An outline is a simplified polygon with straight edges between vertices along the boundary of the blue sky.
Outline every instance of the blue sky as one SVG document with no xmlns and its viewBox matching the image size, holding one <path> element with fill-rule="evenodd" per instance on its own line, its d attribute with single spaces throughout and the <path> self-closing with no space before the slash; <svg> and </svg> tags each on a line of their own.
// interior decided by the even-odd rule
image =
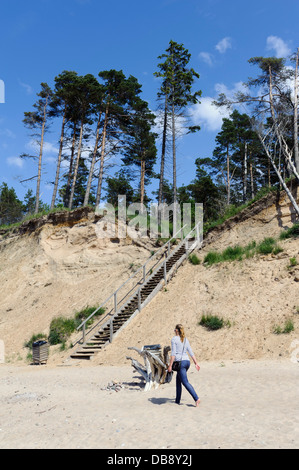
<svg viewBox="0 0 299 470">
<path fill-rule="evenodd" d="M 195 88 L 202 90 L 201 103 L 193 109 L 194 124 L 201 125 L 201 132 L 180 139 L 178 143 L 178 186 L 189 183 L 195 176 L 195 159 L 212 155 L 216 135 L 221 128 L 222 116 L 210 105 L 218 92 L 238 89 L 245 80 L 256 72 L 247 62 L 252 56 L 287 56 L 299 47 L 298 32 L 299 0 L 252 0 L 248 2 L 233 0 L 153 0 L 149 1 L 123 0 L 106 1 L 98 0 L 14 0 L 1 3 L 0 58 L 0 181 L 14 187 L 21 201 L 29 188 L 35 189 L 35 181 L 21 184 L 20 180 L 36 175 L 36 164 L 19 158 L 20 154 L 32 151 L 31 139 L 22 122 L 25 111 L 31 111 L 42 81 L 52 86 L 54 77 L 64 70 L 74 70 L 79 74 L 93 73 L 96 77 L 99 71 L 110 69 L 122 69 L 125 74 L 135 76 L 142 85 L 142 98 L 148 101 L 152 111 L 157 109 L 156 97 L 159 83 L 152 74 L 157 70 L 158 57 L 167 47 L 170 39 L 183 44 L 192 55 L 190 64 L 200 75 Z M 45 202 L 50 202 L 53 188 L 47 183 L 53 180 L 59 135 L 59 122 L 46 137 L 41 192 L 41 199 Z M 5 102 L 1 104 L 1 83 L 5 86 Z M 166 177 L 171 181 L 172 177 L 169 164 Z M 158 159 L 162 151 L 158 147 Z"/>
</svg>

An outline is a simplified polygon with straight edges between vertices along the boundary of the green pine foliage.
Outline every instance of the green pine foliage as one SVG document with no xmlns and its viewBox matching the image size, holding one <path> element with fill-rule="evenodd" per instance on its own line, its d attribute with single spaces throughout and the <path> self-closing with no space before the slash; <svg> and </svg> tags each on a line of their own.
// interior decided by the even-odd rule
<svg viewBox="0 0 299 470">
<path fill-rule="evenodd" d="M 3 183 L 0 187 L 0 226 L 10 225 L 18 222 L 23 215 L 24 211 L 24 207 L 22 203 L 18 198 L 14 189 L 13 188 L 9 188 L 7 184 Z"/>
<path fill-rule="evenodd" d="M 268 192 L 280 190 L 278 173 L 292 178 L 292 174 L 275 152 L 275 134 L 271 152 L 279 173 L 269 164 L 270 160 L 252 123 L 256 110 L 263 110 L 269 118 L 267 100 L 261 101 L 257 96 L 252 103 L 250 94 L 239 93 L 236 100 L 250 104 L 248 115 L 235 110 L 223 120 L 221 129 L 216 136 L 214 149 L 210 155 L 194 155 L 196 177 L 181 187 L 176 187 L 177 145 L 178 130 L 185 135 L 199 130 L 199 126 L 189 125 L 187 109 L 200 102 L 201 92 L 197 86 L 199 75 L 192 67 L 190 53 L 183 44 L 170 40 L 165 51 L 158 58 L 157 71 L 153 74 L 159 78 L 157 93 L 159 107 L 154 113 L 142 97 L 142 86 L 135 77 L 114 69 L 99 71 L 96 77 L 92 74 L 80 75 L 75 71 L 64 70 L 54 78 L 52 87 L 42 82 L 31 111 L 24 112 L 24 124 L 38 144 L 32 153 L 20 155 L 37 163 L 36 175 L 28 180 L 36 186 L 36 190 L 29 189 L 23 201 L 19 200 L 13 188 L 8 188 L 5 182 L 0 187 L 0 227 L 18 223 L 29 214 L 44 214 L 47 208 L 40 199 L 41 190 L 40 186 L 45 174 L 49 174 L 47 163 L 43 158 L 44 149 L 42 143 L 54 122 L 58 132 L 53 141 L 59 142 L 55 175 L 51 175 L 53 186 L 52 200 L 48 208 L 52 210 L 61 205 L 70 209 L 91 204 L 97 206 L 102 198 L 117 203 L 116 194 L 125 193 L 128 197 L 128 203 L 141 201 L 147 204 L 156 200 L 170 204 L 175 200 L 180 203 L 202 203 L 204 208 L 204 233 L 246 208 Z M 282 114 L 291 116 L 293 112 L 284 96 L 280 94 L 291 73 L 284 59 L 254 57 L 248 61 L 258 69 L 256 76 L 248 80 L 248 86 L 251 91 L 262 86 L 268 98 L 270 81 L 276 93 L 274 106 L 281 105 Z M 283 233 L 280 239 L 299 235 L 298 224 Z M 291 129 L 286 128 L 284 137 L 290 148 L 294 148 Z M 173 180 L 169 184 L 164 174 L 168 167 L 170 154 Z M 148 195 L 145 191 L 154 180 L 159 189 Z M 224 95 L 220 95 L 216 104 L 222 105 L 230 102 Z M 185 121 L 177 128 L 177 119 L 183 116 Z M 260 248 L 266 252 L 272 248 L 269 243 Z M 161 125 L 161 137 L 154 131 L 158 129 L 157 123 Z M 239 256 L 228 252 L 227 256 Z M 267 127 L 269 122 L 262 122 Z"/>
</svg>

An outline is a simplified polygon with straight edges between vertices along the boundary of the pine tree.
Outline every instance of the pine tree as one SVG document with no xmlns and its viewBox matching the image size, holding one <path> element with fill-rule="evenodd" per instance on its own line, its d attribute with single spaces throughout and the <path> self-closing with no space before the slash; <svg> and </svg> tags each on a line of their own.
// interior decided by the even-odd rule
<svg viewBox="0 0 299 470">
<path fill-rule="evenodd" d="M 258 135 L 266 153 L 274 169 L 282 187 L 284 188 L 296 212 L 299 216 L 299 207 L 291 192 L 285 183 L 285 179 L 281 173 L 281 168 L 278 166 L 276 156 L 273 152 L 273 145 L 277 141 L 279 149 L 279 154 L 283 156 L 290 173 L 293 173 L 299 182 L 299 173 L 293 160 L 293 155 L 288 145 L 287 132 L 288 125 L 290 121 L 289 116 L 289 112 L 293 107 L 290 90 L 285 90 L 285 83 L 290 77 L 290 73 L 289 69 L 285 67 L 285 59 L 271 57 L 267 58 L 261 57 L 254 57 L 249 60 L 250 63 L 259 67 L 261 74 L 255 79 L 250 79 L 248 83 L 248 87 L 262 87 L 263 91 L 263 96 L 258 98 L 258 108 L 269 114 L 266 125 L 267 131 L 265 135 L 261 129 L 261 121 L 256 126 Z M 242 99 L 247 100 L 252 98 L 246 97 Z"/>
<path fill-rule="evenodd" d="M 51 203 L 51 209 L 54 207 L 57 195 L 63 151 L 63 149 L 65 142 L 65 127 L 72 117 L 72 113 L 74 106 L 76 84 L 78 77 L 77 73 L 72 71 L 64 71 L 55 78 L 55 84 L 54 95 L 51 104 L 50 115 L 56 117 L 62 117 L 61 134 L 59 144 L 59 151 L 57 159 L 56 173 L 52 198 Z"/>
<path fill-rule="evenodd" d="M 129 134 L 130 138 L 124 152 L 123 163 L 127 166 L 136 166 L 139 168 L 140 176 L 139 182 L 140 200 L 141 204 L 144 204 L 145 192 L 145 186 L 154 175 L 153 168 L 156 161 L 156 157 L 157 151 L 155 141 L 157 134 L 153 133 L 151 130 L 154 124 L 155 117 L 148 108 L 148 103 L 140 99 L 138 99 L 134 105 L 134 111 L 130 124 Z"/>
<path fill-rule="evenodd" d="M 24 208 L 22 202 L 18 198 L 14 189 L 15 188 L 8 188 L 8 186 L 5 182 L 0 187 L 0 225 L 9 225 L 20 221 L 23 214 Z"/>
<path fill-rule="evenodd" d="M 24 197 L 23 205 L 24 203 L 24 213 L 27 214 L 32 214 L 34 213 L 35 203 L 35 197 L 33 194 L 33 193 L 32 189 L 28 189 Z"/>
<path fill-rule="evenodd" d="M 74 190 L 72 207 L 75 208 L 83 205 L 86 189 L 86 187 L 89 171 L 86 165 L 85 159 L 81 157 L 79 161 L 77 173 L 76 182 Z M 94 205 L 95 199 L 94 189 L 92 185 L 89 194 L 88 204 Z M 59 194 L 62 201 L 65 201 L 65 196 L 67 189 L 67 182 L 59 190 Z M 67 180 L 68 176 L 66 173 L 65 177 Z"/>
<path fill-rule="evenodd" d="M 97 121 L 95 137 L 95 143 L 93 152 L 91 158 L 91 162 L 90 167 L 83 205 L 85 206 L 88 204 L 91 188 L 92 180 L 94 176 L 95 165 L 97 160 L 98 153 L 100 142 L 102 135 L 103 114 L 104 108 L 103 109 L 104 93 L 104 86 L 99 84 L 96 92 L 95 99 L 95 113 L 97 116 Z"/>
<path fill-rule="evenodd" d="M 298 47 L 295 56 L 295 60 L 294 83 L 294 111 L 293 115 L 294 143 L 294 156 L 295 164 L 298 174 L 299 172 L 299 152 L 298 129 L 298 81 L 299 59 L 299 49 Z"/>
<path fill-rule="evenodd" d="M 118 203 L 118 195 L 126 195 L 126 203 L 127 205 L 133 202 L 134 198 L 134 191 L 130 183 L 127 173 L 123 167 L 120 171 L 115 173 L 114 176 L 110 176 L 106 178 L 107 185 L 106 192 L 106 199 L 108 203 L 110 203 L 116 207 Z"/>
<path fill-rule="evenodd" d="M 258 66 L 260 74 L 255 78 L 250 78 L 246 85 L 251 92 L 253 88 L 258 88 L 259 92 L 256 97 L 251 93 L 238 92 L 233 99 L 229 99 L 223 94 L 220 95 L 218 100 L 215 104 L 219 106 L 231 106 L 237 103 L 246 103 L 251 110 L 251 120 L 252 126 L 257 135 L 281 185 L 286 192 L 297 214 L 299 214 L 299 207 L 297 203 L 285 182 L 285 171 L 282 172 L 282 168 L 288 168 L 289 173 L 292 173 L 299 181 L 299 176 L 294 159 L 293 153 L 288 144 L 288 136 L 290 127 L 290 123 L 294 118 L 290 119 L 291 114 L 294 115 L 294 105 L 291 98 L 291 92 L 287 84 L 289 79 L 292 75 L 289 68 L 285 67 L 285 59 L 273 57 L 254 57 L 249 60 L 250 64 Z M 280 156 L 285 160 L 282 165 Z M 295 124 L 293 121 L 293 128 Z"/>
<path fill-rule="evenodd" d="M 258 187 L 262 184 L 258 175 L 265 174 L 266 168 L 264 164 L 266 157 L 257 135 L 252 129 L 249 116 L 245 113 L 241 114 L 235 109 L 228 119 L 231 121 L 233 130 L 233 140 L 231 160 L 235 166 L 235 177 L 237 189 L 242 187 L 242 194 L 241 198 L 244 204 L 249 197 L 249 183 L 251 188 L 251 197 L 254 197 L 254 193 Z"/>
<path fill-rule="evenodd" d="M 99 84 L 94 76 L 90 74 L 78 78 L 76 85 L 76 98 L 79 109 L 78 111 L 80 116 L 80 132 L 78 145 L 77 154 L 74 164 L 72 182 L 68 206 L 70 210 L 73 205 L 74 194 L 80 159 L 81 157 L 85 125 L 92 122 L 91 117 L 93 113 Z"/>
<path fill-rule="evenodd" d="M 164 174 L 166 144 L 168 128 L 168 117 L 170 114 L 171 122 L 172 148 L 173 176 L 173 202 L 177 202 L 177 168 L 176 145 L 177 130 L 176 125 L 176 120 L 186 117 L 184 111 L 188 105 L 198 103 L 202 91 L 192 92 L 192 88 L 195 78 L 199 78 L 199 74 L 192 68 L 187 68 L 192 56 L 184 46 L 171 40 L 165 53 L 157 58 L 166 60 L 158 64 L 159 71 L 153 74 L 163 80 L 158 94 L 158 98 L 163 98 L 164 102 L 164 121 L 162 139 L 162 148 L 159 192 L 159 205 L 162 200 L 162 193 Z M 188 132 L 194 132 L 199 130 L 199 126 L 188 126 Z"/>
<path fill-rule="evenodd" d="M 103 103 L 102 105 L 104 110 L 103 127 L 101 140 L 100 163 L 96 201 L 96 205 L 100 203 L 104 169 L 105 158 L 108 153 L 115 152 L 124 145 L 123 140 L 127 134 L 130 123 L 130 113 L 136 98 L 141 93 L 141 86 L 133 75 L 126 78 L 122 71 L 110 70 L 99 73 L 99 77 L 103 80 Z M 107 141 L 110 145 L 110 149 L 107 153 Z"/>
<path fill-rule="evenodd" d="M 218 170 L 222 177 L 225 184 L 227 195 L 227 205 L 230 205 L 231 201 L 231 188 L 234 177 L 234 174 L 236 170 L 236 166 L 232 166 L 231 161 L 231 157 L 236 138 L 234 125 L 230 119 L 224 118 L 221 130 L 216 137 L 216 147 L 214 150 L 213 155 L 215 159 L 215 166 Z"/>
<path fill-rule="evenodd" d="M 197 160 L 198 164 L 219 182 L 219 188 L 224 185 L 226 194 L 226 204 L 245 202 L 249 199 L 254 197 L 257 190 L 264 185 L 268 177 L 268 159 L 257 135 L 252 129 L 250 118 L 247 114 L 241 114 L 235 109 L 228 118 L 224 118 L 221 130 L 217 135 L 215 141 L 216 145 L 213 154 L 213 158 L 201 158 Z"/>
<path fill-rule="evenodd" d="M 37 182 L 36 193 L 36 198 L 35 213 L 38 213 L 39 207 L 40 188 L 43 150 L 45 133 L 47 129 L 48 120 L 49 116 L 49 109 L 50 103 L 53 97 L 53 93 L 50 87 L 45 83 L 41 83 L 41 91 L 36 95 L 40 98 L 33 106 L 35 109 L 35 111 L 29 112 L 24 113 L 25 117 L 23 121 L 26 127 L 35 132 L 30 135 L 37 137 L 37 142 L 39 147 L 38 166 Z M 26 154 L 23 154 L 22 157 L 30 157 Z M 37 159 L 37 156 L 32 157 Z"/>
<path fill-rule="evenodd" d="M 23 209 L 24 215 L 27 215 L 34 214 L 34 211 L 36 203 L 36 198 L 33 194 L 33 193 L 32 189 L 28 189 L 24 197 L 23 205 Z M 42 211 L 49 211 L 50 208 L 48 204 L 43 202 L 40 198 L 39 205 L 39 212 Z"/>
<path fill-rule="evenodd" d="M 222 200 L 221 187 L 217 187 L 212 178 L 204 169 L 202 164 L 203 160 L 199 158 L 195 160 L 196 168 L 196 178 L 184 189 L 189 195 L 191 201 L 199 202 L 203 204 L 204 221 L 213 220 L 217 218 L 221 209 L 222 204 Z M 182 192 L 182 188 L 180 188 L 180 192 Z"/>
</svg>

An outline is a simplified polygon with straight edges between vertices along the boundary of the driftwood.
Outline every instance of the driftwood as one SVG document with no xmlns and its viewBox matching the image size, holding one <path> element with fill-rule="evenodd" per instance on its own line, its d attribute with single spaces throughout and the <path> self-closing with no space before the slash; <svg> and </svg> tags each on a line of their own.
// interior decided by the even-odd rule
<svg viewBox="0 0 299 470">
<path fill-rule="evenodd" d="M 141 350 L 135 347 L 129 347 L 128 350 L 135 350 L 142 357 L 144 361 L 144 365 L 143 365 L 135 359 L 130 357 L 126 358 L 132 361 L 131 362 L 134 369 L 141 374 L 145 381 L 145 386 L 144 391 L 149 391 L 153 385 L 156 390 L 161 384 L 170 382 L 172 377 L 172 373 L 168 373 L 167 369 L 169 362 L 169 352 L 171 348 L 168 346 L 163 348 L 163 356 L 162 353 L 161 347 L 158 343 L 158 345 L 153 345 L 143 346 Z"/>
</svg>

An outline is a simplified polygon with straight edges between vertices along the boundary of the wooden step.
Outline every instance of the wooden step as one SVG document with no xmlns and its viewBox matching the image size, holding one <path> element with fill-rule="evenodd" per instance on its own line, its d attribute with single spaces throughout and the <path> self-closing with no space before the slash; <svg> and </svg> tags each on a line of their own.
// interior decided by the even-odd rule
<svg viewBox="0 0 299 470">
<path fill-rule="evenodd" d="M 97 350 L 99 348 L 95 345 L 86 345 L 82 346 L 82 351 L 85 352 L 85 351 L 88 352 L 92 352 Z"/>
<path fill-rule="evenodd" d="M 77 352 L 72 354 L 70 357 L 76 359 L 83 359 L 88 360 L 92 357 L 94 353 L 85 353 L 80 350 L 80 351 Z"/>
<path fill-rule="evenodd" d="M 158 270 L 144 285 L 140 285 L 140 294 L 136 293 L 125 306 L 124 305 L 113 320 L 113 334 L 115 334 L 130 318 L 138 308 L 139 300 L 139 295 L 142 303 L 145 301 L 164 278 L 164 272 L 165 268 L 162 264 Z M 89 360 L 110 341 L 110 325 L 108 324 L 96 333 L 79 349 L 70 356 L 71 358 Z M 165 259 L 166 263 L 166 272 L 168 273 L 178 260 L 186 253 L 184 245 L 180 249 Z"/>
<path fill-rule="evenodd" d="M 75 359 L 81 360 L 82 359 L 86 360 L 90 360 L 91 356 L 82 355 L 78 353 L 73 353 L 75 354 L 71 354 L 70 357 L 70 358 Z"/>
<path fill-rule="evenodd" d="M 91 345 L 90 347 L 94 347 L 95 348 L 100 349 L 109 341 L 106 341 L 102 342 L 97 342 L 87 343 Z"/>
<path fill-rule="evenodd" d="M 78 354 L 87 356 L 88 355 L 93 355 L 95 353 L 95 349 L 94 351 L 90 350 L 86 350 L 82 348 L 82 350 L 81 348 L 78 352 Z"/>
</svg>

